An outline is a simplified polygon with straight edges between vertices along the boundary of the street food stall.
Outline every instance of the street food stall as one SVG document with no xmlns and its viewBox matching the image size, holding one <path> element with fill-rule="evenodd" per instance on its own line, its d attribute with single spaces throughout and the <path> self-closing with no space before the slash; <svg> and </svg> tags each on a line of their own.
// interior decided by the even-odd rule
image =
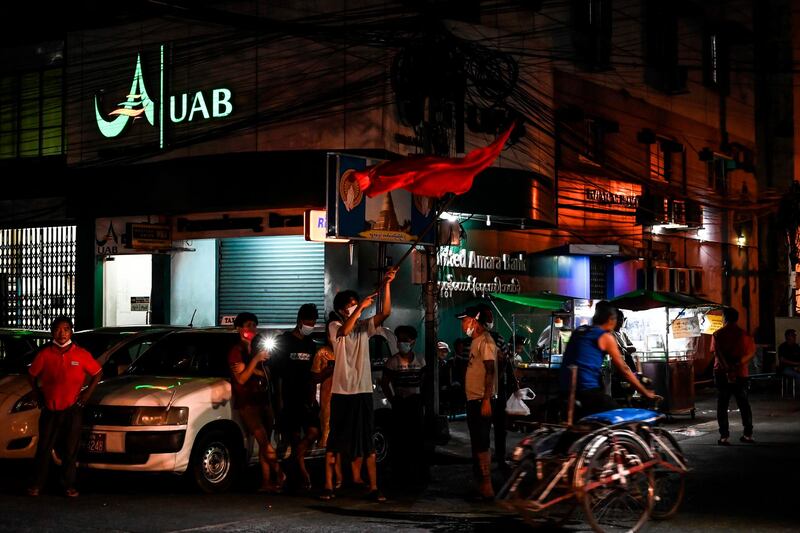
<svg viewBox="0 0 800 533">
<path fill-rule="evenodd" d="M 519 336 L 525 337 L 524 352 L 514 360 L 514 373 L 521 386 L 531 388 L 536 395 L 535 399 L 526 402 L 532 413 L 526 420 L 533 421 L 547 421 L 549 407 L 558 408 L 551 403 L 558 398 L 558 374 L 561 364 L 561 357 L 574 325 L 572 307 L 573 297 L 546 292 L 519 294 L 491 293 L 492 298 L 507 301 L 532 310 L 528 312 L 511 314 L 511 321 L 507 324 L 512 333 L 511 343 L 514 347 Z"/>
<path fill-rule="evenodd" d="M 639 371 L 653 382 L 655 392 L 664 398 L 662 409 L 668 415 L 689 414 L 693 419 L 695 415 L 694 396 L 694 360 L 703 333 L 711 333 L 718 321 L 709 312 L 718 308 L 718 304 L 697 297 L 679 293 L 651 291 L 640 289 L 612 299 L 611 303 L 625 313 L 625 322 L 623 330 L 636 348 L 633 356 Z"/>
</svg>

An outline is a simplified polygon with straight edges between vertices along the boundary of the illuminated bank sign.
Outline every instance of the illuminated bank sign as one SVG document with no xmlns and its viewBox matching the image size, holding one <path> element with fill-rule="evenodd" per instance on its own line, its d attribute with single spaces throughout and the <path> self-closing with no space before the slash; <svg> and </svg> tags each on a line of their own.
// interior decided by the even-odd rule
<svg viewBox="0 0 800 533">
<path fill-rule="evenodd" d="M 148 92 L 142 69 L 141 54 L 137 54 L 130 90 L 111 112 L 103 112 L 97 94 L 94 98 L 95 118 L 99 131 L 104 137 L 113 138 L 122 134 L 129 123 L 143 119 L 152 126 L 159 128 L 160 148 L 164 146 L 165 99 L 164 90 L 164 44 L 160 48 L 160 62 L 158 92 L 152 95 Z M 168 118 L 171 123 L 189 122 L 214 118 L 225 118 L 233 113 L 232 90 L 225 88 L 216 88 L 209 91 L 184 92 L 180 95 L 169 95 Z M 152 100 L 155 95 L 158 100 Z M 156 119 L 156 109 L 159 115 Z"/>
</svg>

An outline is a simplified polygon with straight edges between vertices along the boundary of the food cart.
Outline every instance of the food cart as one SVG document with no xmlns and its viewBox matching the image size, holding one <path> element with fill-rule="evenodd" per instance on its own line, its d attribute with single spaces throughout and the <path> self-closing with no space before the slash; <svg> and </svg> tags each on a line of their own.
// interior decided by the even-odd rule
<svg viewBox="0 0 800 533">
<path fill-rule="evenodd" d="M 573 326 L 572 303 L 574 298 L 544 291 L 537 293 L 513 294 L 491 293 L 492 298 L 514 303 L 533 310 L 525 313 L 512 313 L 510 323 L 501 315 L 512 332 L 511 344 L 513 348 L 519 335 L 525 336 L 527 340 L 526 358 L 515 362 L 515 374 L 521 386 L 530 388 L 537 394 L 534 399 L 526 402 L 532 413 L 525 421 L 547 421 L 551 414 L 550 408 L 558 409 L 552 402 L 558 398 L 558 374 L 561 364 L 562 351 L 566 346 Z"/>
<path fill-rule="evenodd" d="M 665 399 L 661 409 L 668 415 L 689 414 L 693 419 L 695 415 L 694 396 L 694 365 L 693 360 L 701 334 L 710 333 L 717 321 L 709 319 L 708 312 L 719 307 L 718 304 L 693 296 L 679 293 L 637 290 L 612 299 L 611 303 L 623 311 L 626 319 L 623 329 L 635 346 L 634 359 L 640 372 L 654 382 L 654 391 Z"/>
</svg>

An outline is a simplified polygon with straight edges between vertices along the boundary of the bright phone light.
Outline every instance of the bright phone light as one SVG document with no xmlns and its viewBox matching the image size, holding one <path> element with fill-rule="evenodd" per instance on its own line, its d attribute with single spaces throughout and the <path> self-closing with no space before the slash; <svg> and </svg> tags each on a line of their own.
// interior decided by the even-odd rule
<svg viewBox="0 0 800 533">
<path fill-rule="evenodd" d="M 272 351 L 275 346 L 275 338 L 273 337 L 268 337 L 263 340 L 263 342 L 261 348 L 269 352 Z"/>
</svg>

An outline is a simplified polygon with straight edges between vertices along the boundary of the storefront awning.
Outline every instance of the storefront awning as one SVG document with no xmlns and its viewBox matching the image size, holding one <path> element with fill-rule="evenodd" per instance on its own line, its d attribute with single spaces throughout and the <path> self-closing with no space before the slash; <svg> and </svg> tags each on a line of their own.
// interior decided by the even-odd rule
<svg viewBox="0 0 800 533">
<path fill-rule="evenodd" d="M 663 292 L 641 289 L 624 294 L 609 301 L 618 308 L 636 311 L 651 309 L 660 307 L 679 308 L 706 307 L 719 307 L 720 304 L 694 296 L 686 294 L 673 292 Z"/>
<path fill-rule="evenodd" d="M 543 292 L 539 293 L 515 294 L 495 293 L 491 293 L 492 297 L 521 305 L 549 311 L 559 311 L 564 310 L 565 304 L 570 300 L 574 299 L 573 297 L 550 293 Z"/>
</svg>

